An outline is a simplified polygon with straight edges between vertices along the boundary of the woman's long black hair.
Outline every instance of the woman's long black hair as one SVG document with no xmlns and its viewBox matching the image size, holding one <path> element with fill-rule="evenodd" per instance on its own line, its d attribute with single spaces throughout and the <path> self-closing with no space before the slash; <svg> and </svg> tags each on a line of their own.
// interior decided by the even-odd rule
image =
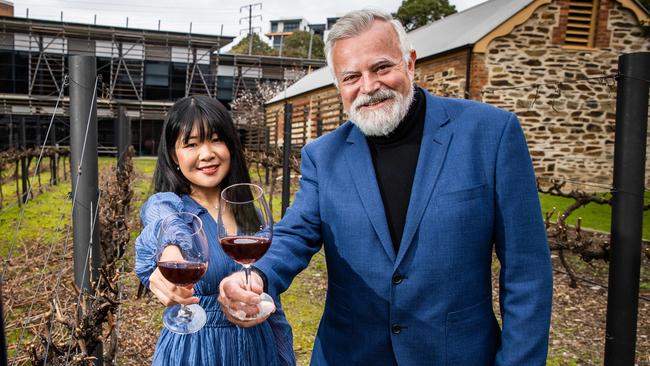
<svg viewBox="0 0 650 366">
<path fill-rule="evenodd" d="M 248 172 L 242 145 L 229 112 L 218 100 L 204 95 L 198 95 L 183 98 L 175 102 L 169 111 L 164 124 L 158 151 L 158 156 L 154 178 L 154 192 L 173 192 L 177 194 L 191 194 L 191 184 L 183 175 L 172 158 L 178 138 L 182 138 L 183 143 L 187 142 L 193 129 L 198 128 L 199 140 L 204 141 L 211 138 L 214 133 L 225 143 L 230 153 L 230 169 L 220 184 L 222 188 L 238 183 L 250 183 L 250 177 Z"/>
</svg>

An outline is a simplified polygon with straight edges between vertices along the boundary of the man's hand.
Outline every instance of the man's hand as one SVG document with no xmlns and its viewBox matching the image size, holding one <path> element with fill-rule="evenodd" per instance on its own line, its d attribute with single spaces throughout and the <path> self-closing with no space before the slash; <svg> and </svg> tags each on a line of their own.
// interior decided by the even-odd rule
<svg viewBox="0 0 650 366">
<path fill-rule="evenodd" d="M 263 280 L 257 273 L 252 272 L 250 278 L 252 291 L 247 291 L 245 283 L 245 272 L 236 272 L 222 280 L 219 287 L 219 295 L 218 300 L 227 319 L 232 323 L 241 327 L 250 327 L 258 325 L 266 320 L 269 316 L 248 320 L 241 320 L 234 317 L 230 314 L 230 309 L 237 310 L 242 310 L 247 314 L 254 315 L 259 312 L 258 304 L 260 303 L 260 295 L 263 291 Z"/>
<path fill-rule="evenodd" d="M 200 302 L 198 298 L 193 296 L 193 290 L 192 286 L 178 286 L 166 280 L 157 267 L 148 280 L 150 281 L 149 287 L 152 292 L 164 306 L 168 306 L 176 304 L 183 304 L 187 305 Z M 183 261 L 182 255 L 178 247 L 170 245 L 163 252 L 159 260 L 162 261 Z"/>
</svg>

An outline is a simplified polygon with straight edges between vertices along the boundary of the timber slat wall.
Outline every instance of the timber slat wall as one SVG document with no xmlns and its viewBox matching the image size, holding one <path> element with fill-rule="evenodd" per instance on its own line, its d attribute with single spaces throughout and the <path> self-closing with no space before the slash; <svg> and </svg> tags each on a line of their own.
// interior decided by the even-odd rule
<svg viewBox="0 0 650 366">
<path fill-rule="evenodd" d="M 336 89 L 333 86 L 321 89 L 291 100 L 293 106 L 292 117 L 292 146 L 297 149 L 300 148 L 312 140 L 318 137 L 318 121 L 320 120 L 322 124 L 322 134 L 333 131 L 346 120 L 346 116 L 343 110 L 341 100 Z M 276 103 L 267 107 L 265 114 L 265 123 L 269 130 L 270 145 L 281 146 L 283 142 L 284 120 L 284 104 L 280 103 Z"/>
</svg>

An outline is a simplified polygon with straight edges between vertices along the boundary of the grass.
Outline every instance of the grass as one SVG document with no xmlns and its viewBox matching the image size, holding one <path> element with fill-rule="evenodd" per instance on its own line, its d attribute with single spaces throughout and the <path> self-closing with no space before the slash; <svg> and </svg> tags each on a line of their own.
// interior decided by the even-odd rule
<svg viewBox="0 0 650 366">
<path fill-rule="evenodd" d="M 5 181 L 0 187 L 2 195 L 2 206 L 3 208 L 17 205 L 18 197 L 16 188 L 18 183 L 18 194 L 22 193 L 22 183 L 20 179 L 17 181 L 12 178 L 15 172 L 15 165 L 11 164 L 2 169 L 0 177 Z M 32 190 L 34 195 L 50 188 L 49 182 L 51 177 L 51 173 L 49 169 L 50 159 L 49 157 L 44 157 L 40 164 L 41 174 L 34 176 L 34 172 L 36 165 L 36 159 L 33 159 L 30 165 L 30 171 L 28 179 L 33 180 L 32 185 Z M 60 181 L 63 181 L 63 167 L 59 165 L 59 169 L 58 173 Z M 67 164 L 68 160 L 66 158 L 65 163 Z"/>
<path fill-rule="evenodd" d="M 43 240 L 48 243 L 54 240 L 61 240 L 65 238 L 71 215 L 71 203 L 67 198 L 72 191 L 71 180 L 61 181 L 55 186 L 49 186 L 43 193 L 36 195 L 24 206 L 15 205 L 7 207 L 0 212 L 0 232 L 5 233 L 0 241 L 0 256 L 6 256 L 11 243 L 15 241 L 14 249 L 18 249 L 25 240 L 38 241 Z M 115 159 L 107 158 L 99 158 L 99 169 L 108 169 Z M 24 208 L 25 212 L 20 224 L 20 228 L 16 233 L 16 226 Z M 11 181 L 2 186 L 2 190 L 7 185 L 13 186 L 15 182 Z"/>
<path fill-rule="evenodd" d="M 156 159 L 146 158 L 134 158 L 133 162 L 136 175 L 136 180 L 133 185 L 134 193 L 135 197 L 145 195 L 148 197 L 152 191 L 152 179 L 155 168 L 156 163 Z"/>
<path fill-rule="evenodd" d="M 564 357 L 558 356 L 552 356 L 547 359 L 547 366 L 576 366 L 578 365 L 576 361 L 574 360 L 568 360 Z"/>
<path fill-rule="evenodd" d="M 611 206 L 607 205 L 602 205 L 594 203 L 589 204 L 574 211 L 568 218 L 567 223 L 571 225 L 575 225 L 578 218 L 582 218 L 582 227 L 610 233 L 611 227 Z M 543 213 L 548 212 L 556 208 L 552 221 L 556 220 L 558 214 L 575 202 L 573 199 L 554 196 L 547 194 L 540 194 L 540 199 Z M 643 215 L 643 226 L 642 237 L 646 240 L 650 240 L 650 211 L 645 211 Z M 645 193 L 645 199 L 644 199 L 646 206 L 650 201 L 650 193 Z"/>
<path fill-rule="evenodd" d="M 312 259 L 308 267 L 295 278 L 290 287 L 282 296 L 282 302 L 287 318 L 293 329 L 293 344 L 297 359 L 298 364 L 305 365 L 309 364 L 314 340 L 323 311 L 327 282 L 326 267 L 324 257 L 320 251 Z"/>
</svg>

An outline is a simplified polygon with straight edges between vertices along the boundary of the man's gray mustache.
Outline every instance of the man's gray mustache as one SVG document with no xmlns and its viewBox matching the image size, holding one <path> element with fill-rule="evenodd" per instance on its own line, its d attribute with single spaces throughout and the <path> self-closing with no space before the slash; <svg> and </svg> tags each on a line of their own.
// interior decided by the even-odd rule
<svg viewBox="0 0 650 366">
<path fill-rule="evenodd" d="M 393 99 L 395 98 L 395 94 L 391 91 L 387 90 L 381 90 L 372 95 L 366 95 L 358 97 L 353 104 L 353 106 L 355 109 L 384 101 L 384 100 Z"/>
</svg>

